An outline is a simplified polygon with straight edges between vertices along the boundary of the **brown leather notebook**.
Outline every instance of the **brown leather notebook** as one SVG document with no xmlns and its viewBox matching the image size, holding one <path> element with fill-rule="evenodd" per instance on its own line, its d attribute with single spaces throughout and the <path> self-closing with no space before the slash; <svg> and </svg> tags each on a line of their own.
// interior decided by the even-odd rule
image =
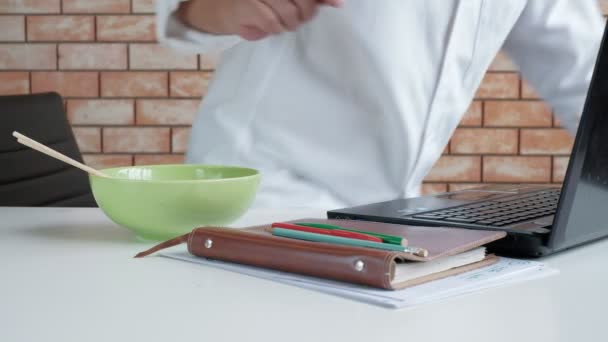
<svg viewBox="0 0 608 342">
<path fill-rule="evenodd" d="M 410 226 L 364 221 L 302 219 L 292 222 L 315 222 L 332 224 L 368 232 L 374 232 L 405 237 L 410 245 L 428 250 L 428 255 L 423 257 L 408 253 L 361 247 L 357 247 L 306 241 L 274 236 L 268 230 L 270 224 L 242 229 L 207 227 L 195 229 L 190 233 L 165 242 L 139 254 L 135 257 L 142 257 L 168 247 L 187 242 L 188 251 L 196 256 L 330 279 L 387 289 L 399 289 L 461 273 L 497 262 L 497 257 L 493 255 L 486 255 L 483 245 L 504 237 L 506 232 L 471 230 L 451 228 Z"/>
</svg>

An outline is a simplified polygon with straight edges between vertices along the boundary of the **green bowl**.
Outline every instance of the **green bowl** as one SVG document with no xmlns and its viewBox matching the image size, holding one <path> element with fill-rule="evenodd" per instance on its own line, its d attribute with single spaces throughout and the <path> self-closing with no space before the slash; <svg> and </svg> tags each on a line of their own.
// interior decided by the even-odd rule
<svg viewBox="0 0 608 342">
<path fill-rule="evenodd" d="M 183 164 L 179 165 L 155 165 L 113 168 L 101 170 L 112 178 L 106 178 L 90 175 L 90 181 L 95 200 L 104 213 L 116 223 L 131 230 L 142 238 L 149 240 L 166 240 L 190 232 L 193 228 L 207 225 L 220 226 L 229 224 L 243 215 L 254 200 L 260 180 L 259 172 L 253 169 L 239 167 Z"/>
</svg>

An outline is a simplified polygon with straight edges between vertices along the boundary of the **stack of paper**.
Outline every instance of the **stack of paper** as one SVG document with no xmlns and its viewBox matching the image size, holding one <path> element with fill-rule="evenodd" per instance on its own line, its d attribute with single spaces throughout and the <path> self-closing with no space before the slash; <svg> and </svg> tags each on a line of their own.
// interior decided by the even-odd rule
<svg viewBox="0 0 608 342">
<path fill-rule="evenodd" d="M 174 259 L 188 261 L 265 279 L 293 285 L 360 301 L 391 308 L 400 308 L 409 307 L 457 296 L 489 288 L 507 285 L 557 274 L 558 271 L 538 262 L 505 258 L 501 258 L 496 264 L 465 273 L 401 290 L 393 291 L 384 290 L 294 274 L 196 257 L 183 250 L 166 252 L 161 255 Z"/>
</svg>

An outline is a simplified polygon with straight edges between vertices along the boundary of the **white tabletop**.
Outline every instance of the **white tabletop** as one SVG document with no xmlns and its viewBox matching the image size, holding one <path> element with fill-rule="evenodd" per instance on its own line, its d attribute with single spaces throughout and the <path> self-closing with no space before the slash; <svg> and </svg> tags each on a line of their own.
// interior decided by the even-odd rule
<svg viewBox="0 0 608 342">
<path fill-rule="evenodd" d="M 390 310 L 311 291 L 189 263 L 158 257 L 132 259 L 135 253 L 146 248 L 151 244 L 136 240 L 132 234 L 109 221 L 98 209 L 0 208 L 0 341 L 7 341 L 278 341 L 421 341 L 608 341 L 608 334 L 605 319 L 608 306 L 608 241 L 602 241 L 542 260 L 561 271 L 561 275 L 503 288 L 498 288 L 405 310 Z M 323 211 L 295 210 L 290 212 L 252 211 L 238 223 L 244 225 L 301 217 L 323 217 Z"/>
</svg>

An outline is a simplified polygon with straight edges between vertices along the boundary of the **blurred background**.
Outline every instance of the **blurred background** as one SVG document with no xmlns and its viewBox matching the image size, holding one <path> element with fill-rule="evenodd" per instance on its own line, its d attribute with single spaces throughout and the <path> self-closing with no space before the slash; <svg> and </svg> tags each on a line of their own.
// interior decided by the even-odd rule
<svg viewBox="0 0 608 342">
<path fill-rule="evenodd" d="M 219 55 L 180 55 L 159 46 L 155 39 L 154 0 L 0 0 L 0 95 L 21 94 L 56 91 L 64 97 L 69 120 L 86 163 L 96 168 L 116 166 L 183 162 L 192 123 Z M 423 191 L 429 193 L 462 189 L 484 183 L 519 182 L 528 183 L 562 183 L 573 140 L 553 116 L 550 110 L 520 76 L 515 66 L 503 55 L 499 54 L 484 79 L 473 102 L 440 159 L 426 179 Z M 608 15 L 608 0 L 598 0 L 604 13 Z"/>
</svg>

